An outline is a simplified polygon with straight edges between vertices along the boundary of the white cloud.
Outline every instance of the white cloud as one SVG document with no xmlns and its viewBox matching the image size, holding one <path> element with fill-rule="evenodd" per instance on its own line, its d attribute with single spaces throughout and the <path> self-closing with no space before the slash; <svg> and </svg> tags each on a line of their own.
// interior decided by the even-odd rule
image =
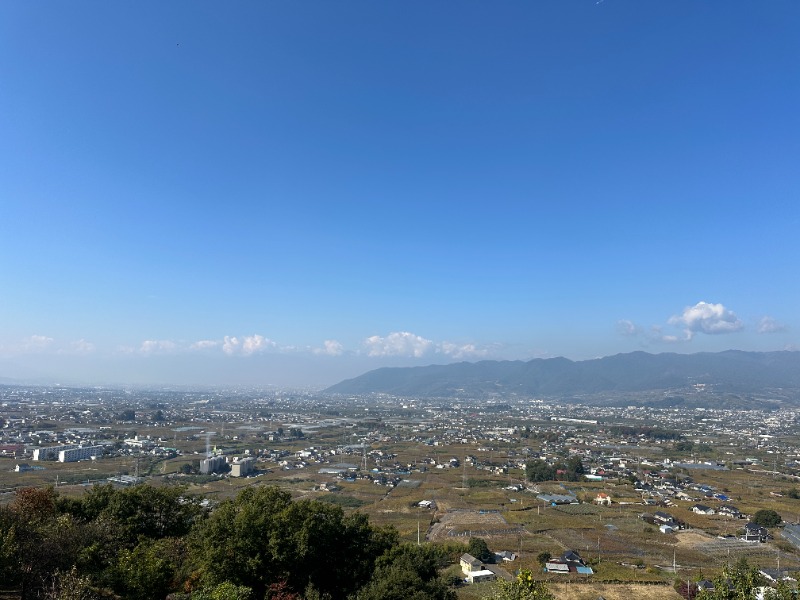
<svg viewBox="0 0 800 600">
<path fill-rule="evenodd" d="M 240 345 L 240 341 L 237 337 L 225 336 L 223 342 L 222 348 L 224 353 L 231 355 L 237 352 Z"/>
<path fill-rule="evenodd" d="M 788 331 L 788 327 L 785 325 L 768 316 L 763 316 L 760 320 L 758 324 L 757 330 L 759 334 L 778 333 Z"/>
<path fill-rule="evenodd" d="M 50 337 L 42 335 L 33 335 L 23 340 L 22 346 L 22 350 L 26 352 L 41 352 L 46 350 L 52 346 L 54 339 Z"/>
<path fill-rule="evenodd" d="M 418 335 L 408 332 L 393 332 L 384 337 L 375 335 L 364 340 L 363 344 L 369 356 L 375 357 L 398 356 L 419 358 L 431 354 L 440 354 L 456 359 L 477 358 L 484 357 L 489 354 L 489 350 L 478 346 L 472 343 L 461 344 L 447 341 L 435 342 Z"/>
<path fill-rule="evenodd" d="M 146 355 L 157 353 L 171 352 L 177 350 L 178 346 L 175 342 L 168 340 L 144 340 L 139 348 L 139 352 Z"/>
<path fill-rule="evenodd" d="M 441 353 L 453 358 L 460 359 L 484 357 L 488 355 L 488 350 L 482 348 L 478 348 L 475 344 L 465 344 L 461 345 L 450 342 L 442 342 L 437 345 L 437 352 Z"/>
<path fill-rule="evenodd" d="M 95 346 L 93 343 L 89 342 L 84 339 L 79 340 L 75 341 L 70 344 L 70 352 L 76 354 L 89 354 L 95 351 Z"/>
<path fill-rule="evenodd" d="M 268 348 L 274 348 L 278 345 L 276 343 L 258 334 L 252 336 L 248 336 L 243 339 L 242 346 L 242 353 L 246 355 L 250 355 L 256 352 L 262 351 Z"/>
<path fill-rule="evenodd" d="M 254 335 L 240 338 L 233 336 L 225 336 L 222 345 L 223 352 L 229 355 L 239 354 L 247 356 L 269 349 L 276 348 L 277 344 L 271 340 L 255 333 Z"/>
<path fill-rule="evenodd" d="M 339 356 L 344 353 L 344 348 L 342 344 L 335 340 L 325 340 L 322 348 L 313 348 L 312 351 L 315 354 L 334 356 Z"/>
<path fill-rule="evenodd" d="M 216 347 L 220 345 L 220 341 L 210 340 L 200 340 L 195 342 L 190 345 L 190 349 L 195 350 L 204 350 Z"/>
<path fill-rule="evenodd" d="M 394 332 L 384 337 L 375 335 L 364 340 L 363 344 L 367 350 L 367 354 L 374 357 L 391 356 L 405 356 L 422 357 L 430 351 L 434 349 L 434 342 L 409 332 Z"/>
<path fill-rule="evenodd" d="M 34 354 L 43 353 L 54 350 L 53 346 L 55 340 L 51 337 L 43 335 L 32 335 L 6 345 L 0 344 L 0 354 L 7 356 L 13 356 L 23 354 Z"/>
<path fill-rule="evenodd" d="M 695 333 L 716 334 L 732 333 L 742 329 L 743 325 L 740 319 L 731 311 L 727 309 L 721 304 L 714 304 L 701 301 L 690 307 L 686 307 L 681 314 L 672 316 L 668 321 L 669 325 L 683 327 L 687 339 L 691 339 Z"/>
<path fill-rule="evenodd" d="M 616 328 L 618 333 L 624 336 L 634 337 L 642 333 L 641 328 L 633 322 L 626 319 L 622 319 L 617 322 Z"/>
</svg>

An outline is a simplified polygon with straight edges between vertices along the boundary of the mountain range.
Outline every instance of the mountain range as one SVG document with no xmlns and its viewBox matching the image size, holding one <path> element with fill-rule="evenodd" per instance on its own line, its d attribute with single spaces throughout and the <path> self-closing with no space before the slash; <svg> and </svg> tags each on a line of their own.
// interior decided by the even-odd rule
<svg viewBox="0 0 800 600">
<path fill-rule="evenodd" d="M 383 393 L 401 396 L 437 397 L 482 396 L 489 394 L 510 394 L 548 397 L 690 389 L 735 394 L 759 394 L 771 389 L 800 400 L 800 351 L 752 352 L 730 350 L 725 352 L 685 354 L 670 353 L 652 354 L 641 351 L 582 361 L 573 361 L 562 357 L 524 361 L 486 361 L 399 368 L 380 368 L 329 387 L 325 392 L 341 394 Z"/>
</svg>

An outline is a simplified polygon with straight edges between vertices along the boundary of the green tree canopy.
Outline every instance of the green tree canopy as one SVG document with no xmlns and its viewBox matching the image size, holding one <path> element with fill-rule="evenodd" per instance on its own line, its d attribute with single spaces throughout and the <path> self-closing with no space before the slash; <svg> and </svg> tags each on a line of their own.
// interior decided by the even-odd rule
<svg viewBox="0 0 800 600">
<path fill-rule="evenodd" d="M 202 511 L 199 505 L 199 499 L 187 495 L 185 487 L 156 487 L 144 484 L 122 489 L 116 489 L 110 484 L 93 486 L 81 501 L 64 503 L 64 510 L 89 523 L 102 517 L 117 524 L 117 534 L 128 547 L 134 546 L 140 536 L 156 539 L 186 535 Z"/>
<path fill-rule="evenodd" d="M 164 597 L 177 571 L 183 551 L 183 544 L 181 540 L 168 538 L 156 540 L 142 538 L 141 542 L 131 550 L 122 549 L 114 566 L 115 588 L 122 593 L 124 598 L 132 600 L 151 600 Z"/>
<path fill-rule="evenodd" d="M 555 479 L 556 469 L 549 465 L 543 460 L 537 460 L 526 463 L 526 480 L 533 482 L 550 481 Z"/>
<path fill-rule="evenodd" d="M 775 510 L 767 509 L 757 510 L 750 521 L 762 527 L 776 527 L 782 522 L 782 518 Z"/>
<path fill-rule="evenodd" d="M 244 489 L 236 498 L 221 503 L 195 531 L 192 543 L 195 550 L 197 571 L 202 574 L 204 584 L 215 585 L 226 581 L 251 588 L 257 598 L 262 598 L 271 584 L 284 580 L 292 591 L 301 592 L 311 585 L 322 594 L 329 594 L 334 599 L 347 597 L 369 581 L 377 558 L 397 543 L 397 533 L 392 529 L 373 528 L 364 515 L 357 513 L 346 516 L 340 507 L 321 502 L 306 500 L 292 502 L 290 494 L 273 487 L 259 487 Z"/>
<path fill-rule="evenodd" d="M 475 537 L 470 537 L 466 552 L 483 562 L 493 562 L 493 555 L 486 542 L 483 538 Z"/>
<path fill-rule="evenodd" d="M 417 546 L 405 544 L 392 548 L 379 559 L 373 576 L 369 583 L 357 593 L 356 600 L 456 600 L 456 595 L 438 575 L 436 564 L 436 551 L 428 546 Z"/>
<path fill-rule="evenodd" d="M 713 590 L 701 590 L 698 596 L 698 600 L 744 600 L 756 598 L 756 588 L 764 584 L 764 578 L 759 573 L 757 568 L 749 565 L 745 558 L 732 566 L 727 563 L 723 568 L 721 574 L 713 580 L 714 586 Z"/>
</svg>

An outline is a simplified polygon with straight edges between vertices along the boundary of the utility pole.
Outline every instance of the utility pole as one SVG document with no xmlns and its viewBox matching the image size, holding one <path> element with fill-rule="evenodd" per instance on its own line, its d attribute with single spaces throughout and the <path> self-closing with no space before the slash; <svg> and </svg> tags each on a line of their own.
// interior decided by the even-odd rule
<svg viewBox="0 0 800 600">
<path fill-rule="evenodd" d="M 362 449 L 363 465 L 363 469 L 366 473 L 367 468 L 366 447 L 366 439 L 365 437 L 362 441 Z"/>
</svg>

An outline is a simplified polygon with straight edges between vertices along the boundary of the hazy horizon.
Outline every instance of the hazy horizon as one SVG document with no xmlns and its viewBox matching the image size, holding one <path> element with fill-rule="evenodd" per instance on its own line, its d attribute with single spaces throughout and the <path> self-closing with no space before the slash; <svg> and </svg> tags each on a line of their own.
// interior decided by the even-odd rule
<svg viewBox="0 0 800 600">
<path fill-rule="evenodd" d="M 322 359 L 315 361 L 302 357 L 255 356 L 250 364 L 232 359 L 226 364 L 205 357 L 198 362 L 197 358 L 173 356 L 153 362 L 141 357 L 133 371 L 128 364 L 106 361 L 101 363 L 103 378 L 98 378 L 90 372 L 84 372 L 70 365 L 60 371 L 44 371 L 35 364 L 17 370 L 19 377 L 11 378 L 0 375 L 0 384 L 13 385 L 31 383 L 37 385 L 61 385 L 69 387 L 93 386 L 104 387 L 131 387 L 142 388 L 177 387 L 197 390 L 217 388 L 271 388 L 289 390 L 322 389 L 382 367 L 422 367 L 449 363 L 396 357 L 376 366 L 364 357 L 351 357 L 344 367 L 327 363 Z M 611 355 L 582 359 L 575 362 L 605 358 Z M 474 363 L 484 360 L 505 360 L 501 359 L 475 359 L 464 362 Z M 538 360 L 569 357 L 543 357 Z"/>
</svg>

